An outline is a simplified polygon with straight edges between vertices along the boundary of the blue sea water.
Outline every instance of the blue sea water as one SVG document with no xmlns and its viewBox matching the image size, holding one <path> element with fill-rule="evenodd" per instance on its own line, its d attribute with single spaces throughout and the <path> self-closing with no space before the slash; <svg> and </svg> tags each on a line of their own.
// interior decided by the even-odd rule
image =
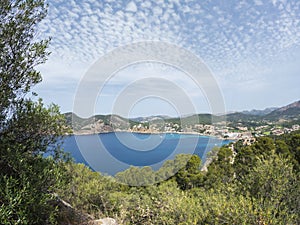
<svg viewBox="0 0 300 225">
<path fill-rule="evenodd" d="M 76 135 L 66 137 L 63 146 L 62 146 L 65 152 L 69 152 L 76 162 L 86 164 L 94 170 L 106 174 L 113 175 L 118 172 L 122 171 L 132 166 L 150 166 L 154 169 L 159 169 L 166 160 L 173 159 L 176 155 L 181 153 L 192 154 L 197 154 L 204 162 L 207 152 L 209 151 L 215 146 L 221 146 L 230 143 L 230 140 L 223 140 L 216 138 L 205 136 L 173 133 L 161 134 L 149 134 L 122 132 L 108 133 L 89 135 Z"/>
</svg>

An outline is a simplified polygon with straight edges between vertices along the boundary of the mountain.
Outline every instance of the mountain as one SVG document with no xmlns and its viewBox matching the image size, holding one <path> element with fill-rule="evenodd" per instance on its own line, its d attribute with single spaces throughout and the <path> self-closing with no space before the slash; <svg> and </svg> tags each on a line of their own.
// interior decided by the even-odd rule
<svg viewBox="0 0 300 225">
<path fill-rule="evenodd" d="M 234 122 L 256 121 L 268 121 L 273 122 L 283 120 L 295 120 L 295 119 L 299 120 L 300 118 L 300 101 L 296 101 L 296 102 L 290 104 L 286 106 L 278 108 L 267 108 L 264 110 L 256 110 L 246 111 L 231 113 L 226 115 L 227 119 L 227 121 Z"/>
<path fill-rule="evenodd" d="M 140 117 L 133 118 L 130 118 L 131 121 L 140 122 L 149 122 L 157 120 L 164 120 L 169 119 L 172 117 L 165 115 L 158 115 L 154 116 Z"/>
<path fill-rule="evenodd" d="M 244 111 L 240 112 L 247 115 L 254 115 L 263 116 L 268 114 L 277 109 L 279 108 L 276 107 L 270 107 L 272 108 L 267 108 L 263 110 L 258 110 L 254 109 L 249 111 L 249 110 Z"/>
<path fill-rule="evenodd" d="M 87 118 L 82 118 L 73 113 L 66 113 L 65 115 L 68 125 L 73 128 L 74 133 L 81 134 L 86 134 L 108 132 L 120 130 L 125 131 L 137 126 L 140 132 L 143 128 L 138 124 L 144 124 L 147 128 L 150 124 L 158 126 L 156 127 L 167 126 L 171 126 L 175 124 L 188 126 L 195 125 L 195 123 L 204 124 L 208 124 L 226 121 L 235 124 L 241 123 L 246 124 L 255 124 L 263 122 L 263 123 L 285 121 L 293 121 L 297 120 L 300 121 L 300 101 L 297 101 L 281 108 L 268 108 L 264 110 L 255 110 L 231 113 L 224 115 L 200 114 L 191 115 L 180 118 L 173 118 L 161 115 L 145 117 L 140 117 L 128 119 L 117 115 L 97 115 Z"/>
<path fill-rule="evenodd" d="M 234 112 L 236 113 L 231 113 L 226 115 L 226 120 L 230 122 L 238 122 L 251 121 L 255 121 L 262 120 L 262 117 L 258 115 L 245 114 L 240 112 Z"/>
<path fill-rule="evenodd" d="M 286 106 L 279 108 L 264 116 L 265 119 L 268 120 L 290 120 L 299 119 L 300 115 L 300 100 Z"/>
<path fill-rule="evenodd" d="M 110 132 L 114 130 L 127 130 L 134 125 L 138 123 L 130 120 L 117 115 L 97 115 L 87 118 L 82 118 L 71 112 L 67 112 L 69 113 L 65 113 L 66 121 L 68 125 L 72 128 L 74 133 L 81 134 L 99 133 L 106 132 Z"/>
</svg>

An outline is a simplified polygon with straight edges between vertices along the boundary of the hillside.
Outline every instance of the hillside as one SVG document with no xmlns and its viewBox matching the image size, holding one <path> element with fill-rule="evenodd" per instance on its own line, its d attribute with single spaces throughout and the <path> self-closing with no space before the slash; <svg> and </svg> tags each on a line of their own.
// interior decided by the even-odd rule
<svg viewBox="0 0 300 225">
<path fill-rule="evenodd" d="M 264 116 L 265 119 L 274 121 L 275 120 L 290 120 L 299 119 L 300 115 L 300 101 L 297 101 L 293 103 L 283 107 L 279 108 Z"/>
<path fill-rule="evenodd" d="M 65 115 L 68 125 L 73 128 L 74 133 L 81 134 L 101 133 L 115 131 L 128 131 L 126 130 L 145 132 L 151 132 L 151 126 L 156 132 L 173 131 L 189 130 L 187 128 L 196 124 L 202 124 L 211 125 L 212 123 L 227 122 L 234 126 L 238 124 L 242 124 L 246 126 L 257 126 L 272 122 L 272 123 L 298 121 L 300 120 L 300 100 L 289 105 L 278 108 L 270 108 L 263 110 L 255 110 L 231 113 L 224 115 L 198 114 L 182 117 L 173 118 L 161 115 L 145 117 L 140 117 L 128 119 L 117 115 L 97 115 L 87 118 L 82 118 L 73 113 L 66 113 Z M 186 127 L 179 127 L 183 125 Z M 170 127 L 169 131 L 167 127 Z M 176 124 L 180 126 L 176 126 Z"/>
<path fill-rule="evenodd" d="M 136 124 L 138 124 L 137 122 L 127 119 L 117 115 L 97 115 L 87 118 L 82 118 L 73 113 L 70 112 L 65 114 L 66 120 L 68 125 L 72 128 L 74 133 L 77 134 L 84 134 L 101 133 L 110 132 L 114 130 L 127 130 Z"/>
<path fill-rule="evenodd" d="M 270 108 L 267 108 L 263 110 L 258 110 L 254 109 L 249 111 L 249 110 L 242 111 L 241 113 L 248 115 L 252 115 L 263 116 L 268 114 L 277 109 L 279 108 L 273 107 Z"/>
<path fill-rule="evenodd" d="M 258 121 L 269 121 L 274 122 L 284 120 L 292 120 L 299 119 L 300 117 L 300 101 L 296 101 L 296 102 L 289 104 L 289 105 L 278 108 L 268 108 L 264 110 L 255 110 L 239 112 L 227 114 L 227 121 L 232 122 L 237 122 Z"/>
</svg>

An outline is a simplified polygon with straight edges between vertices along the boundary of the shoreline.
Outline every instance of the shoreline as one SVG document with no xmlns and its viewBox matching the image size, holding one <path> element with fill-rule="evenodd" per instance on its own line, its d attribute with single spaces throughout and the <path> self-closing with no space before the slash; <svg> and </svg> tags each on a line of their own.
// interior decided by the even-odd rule
<svg viewBox="0 0 300 225">
<path fill-rule="evenodd" d="M 217 138 L 215 139 L 228 140 L 235 141 L 239 140 L 237 139 L 224 138 L 220 136 L 210 135 L 194 132 L 157 132 L 139 131 L 130 131 L 126 130 L 122 131 L 123 130 L 119 130 L 117 131 L 109 131 L 90 133 L 92 132 L 75 132 L 71 134 L 66 134 L 66 136 L 76 136 L 95 135 L 103 134 L 116 133 L 127 133 L 142 134 L 149 135 L 153 134 L 156 135 L 175 134 L 190 135 L 194 135 L 202 137 Z"/>
</svg>

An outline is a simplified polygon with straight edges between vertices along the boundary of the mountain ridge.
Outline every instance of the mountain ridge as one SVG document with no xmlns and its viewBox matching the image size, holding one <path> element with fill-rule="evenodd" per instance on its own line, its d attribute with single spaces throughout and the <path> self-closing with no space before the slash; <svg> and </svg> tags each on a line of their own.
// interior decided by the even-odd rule
<svg viewBox="0 0 300 225">
<path fill-rule="evenodd" d="M 277 107 L 269 107 L 267 108 L 266 108 L 262 110 L 253 109 L 251 110 L 247 110 L 241 111 L 241 113 L 249 115 L 266 115 L 279 108 Z"/>
<path fill-rule="evenodd" d="M 128 119 L 118 115 L 95 115 L 88 118 L 82 118 L 71 112 L 65 113 L 67 123 L 75 132 L 84 133 L 111 132 L 118 130 L 122 131 L 131 130 L 136 127 L 141 123 L 145 124 L 149 129 L 149 124 L 176 124 L 184 124 L 187 126 L 196 124 L 195 121 L 200 124 L 209 124 L 222 122 L 241 123 L 245 123 L 263 121 L 275 122 L 278 121 L 287 121 L 300 120 L 300 100 L 279 108 L 267 108 L 264 110 L 254 110 L 230 113 L 225 115 L 215 115 L 207 113 L 197 114 L 180 117 L 173 117 L 162 115 L 157 115 L 145 117 L 137 117 Z"/>
</svg>

